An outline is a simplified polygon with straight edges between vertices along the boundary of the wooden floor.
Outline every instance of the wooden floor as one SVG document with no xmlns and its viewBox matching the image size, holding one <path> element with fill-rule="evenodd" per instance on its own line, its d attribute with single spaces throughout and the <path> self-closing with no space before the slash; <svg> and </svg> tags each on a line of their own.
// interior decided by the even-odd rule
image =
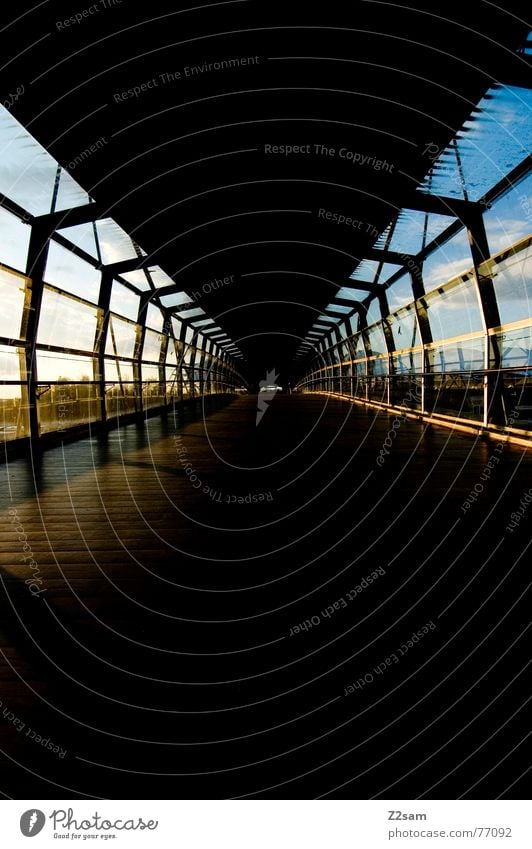
<svg viewBox="0 0 532 849">
<path fill-rule="evenodd" d="M 531 756 L 526 742 L 530 677 L 524 667 L 530 651 L 530 509 L 524 496 L 532 487 L 530 452 L 486 442 L 325 397 L 277 395 L 256 426 L 256 396 L 247 396 L 128 426 L 11 462 L 0 469 L 2 480 L 0 667 L 0 788 L 5 796 L 19 798 L 215 798 L 238 797 L 435 798 L 521 796 Z M 392 445 L 378 465 L 379 450 Z"/>
</svg>

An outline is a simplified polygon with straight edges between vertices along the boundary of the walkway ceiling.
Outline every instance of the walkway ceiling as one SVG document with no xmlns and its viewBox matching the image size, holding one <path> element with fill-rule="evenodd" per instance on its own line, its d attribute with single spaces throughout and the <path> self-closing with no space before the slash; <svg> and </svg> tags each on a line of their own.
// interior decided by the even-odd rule
<svg viewBox="0 0 532 849">
<path fill-rule="evenodd" d="M 185 289 L 236 342 L 246 358 L 250 377 L 260 378 L 268 367 L 286 374 L 301 339 L 361 261 L 398 210 L 414 201 L 415 189 L 432 164 L 426 150 L 446 147 L 493 81 L 520 85 L 524 61 L 513 53 L 528 30 L 518 16 L 521 3 L 506 2 L 503 11 L 486 2 L 420 4 L 420 10 L 378 2 L 279 3 L 229 2 L 182 11 L 158 1 L 140 5 L 110 2 L 83 22 L 52 29 L 50 21 L 61 22 L 73 14 L 72 4 L 47 3 L 9 28 L 10 55 L 17 56 L 2 73 L 2 90 L 11 91 L 24 80 L 25 91 L 11 112 L 58 160 L 93 197 L 107 216 L 112 216 L 175 281 L 177 291 Z M 337 223 L 319 210 L 341 213 L 361 223 L 355 227 Z M 286 155 L 266 145 L 300 145 L 300 151 Z M 214 63 L 238 63 L 217 70 Z M 186 66 L 200 68 L 187 76 Z M 31 19 L 33 36 L 24 24 Z M 95 150 L 79 159 L 92 144 Z"/>
</svg>

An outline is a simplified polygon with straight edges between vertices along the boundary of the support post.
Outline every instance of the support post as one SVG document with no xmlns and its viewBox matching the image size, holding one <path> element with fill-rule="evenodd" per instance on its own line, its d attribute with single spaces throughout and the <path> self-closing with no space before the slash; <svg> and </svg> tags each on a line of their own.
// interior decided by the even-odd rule
<svg viewBox="0 0 532 849">
<path fill-rule="evenodd" d="M 501 365 L 500 349 L 495 337 L 488 334 L 489 329 L 501 326 L 501 321 L 492 277 L 483 265 L 491 257 L 481 208 L 478 204 L 468 210 L 465 224 L 471 249 L 478 295 L 485 333 L 484 360 L 484 369 L 489 370 L 484 375 L 483 387 L 484 401 L 483 423 L 485 427 L 490 423 L 505 425 L 506 421 L 503 380 L 500 371 L 491 371 L 491 368 L 498 370 Z"/>
<path fill-rule="evenodd" d="M 32 440 L 38 440 L 40 433 L 37 406 L 37 382 L 38 378 L 37 369 L 36 340 L 41 310 L 44 288 L 44 278 L 49 248 L 50 227 L 36 222 L 32 222 L 27 260 L 26 273 L 31 280 L 31 292 L 26 331 L 26 338 L 28 342 L 25 352 L 26 375 L 29 411 L 29 418 L 30 436 Z"/>
<path fill-rule="evenodd" d="M 109 313 L 112 288 L 113 276 L 104 267 L 102 270 L 98 307 L 101 312 L 99 337 L 97 341 L 96 352 L 98 364 L 99 378 L 99 385 L 101 397 L 100 410 L 101 408 L 101 421 L 103 425 L 107 420 L 106 396 L 105 373 L 105 354 L 110 317 Z"/>
<path fill-rule="evenodd" d="M 430 370 L 430 365 L 427 347 L 433 340 L 427 308 L 423 298 L 425 291 L 422 274 L 421 263 L 417 263 L 409 272 L 411 280 L 416 313 L 422 346 L 421 411 L 424 415 L 427 411 L 430 404 L 430 411 L 432 411 L 433 401 L 433 377 L 428 378 L 427 374 Z M 429 398 L 429 406 L 427 403 L 427 398 Z"/>
</svg>

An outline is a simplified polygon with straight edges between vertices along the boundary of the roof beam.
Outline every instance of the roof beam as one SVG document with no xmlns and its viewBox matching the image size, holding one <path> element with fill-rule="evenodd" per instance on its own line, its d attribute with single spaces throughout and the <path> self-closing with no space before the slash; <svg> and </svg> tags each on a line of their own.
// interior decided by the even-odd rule
<svg viewBox="0 0 532 849">
<path fill-rule="evenodd" d="M 471 209 L 479 206 L 478 202 L 473 202 L 460 199 L 442 196 L 426 194 L 420 192 L 416 192 L 408 197 L 402 208 L 430 213 L 450 216 L 456 218 L 461 218 L 466 216 Z"/>
<path fill-rule="evenodd" d="M 359 260 L 360 262 L 365 259 L 375 260 L 379 262 L 404 265 L 413 257 L 409 254 L 383 249 L 373 248 L 369 248 Z"/>
<path fill-rule="evenodd" d="M 414 258 L 410 255 L 389 251 L 370 248 L 365 252 L 363 257 L 357 257 L 356 259 L 359 264 L 364 259 L 368 259 L 400 265 L 404 265 Z M 342 286 L 349 288 L 362 288 L 371 291 L 377 291 L 378 286 L 368 282 L 360 282 L 360 285 L 355 285 L 358 281 L 351 280 L 348 282 L 342 282 Z M 183 291 L 182 285 L 178 284 L 164 287 L 164 294 L 170 295 L 170 294 Z M 154 263 L 153 259 L 150 259 L 150 265 Z"/>
<path fill-rule="evenodd" d="M 34 220 L 41 223 L 51 232 L 68 227 L 92 222 L 109 215 L 109 210 L 104 208 L 103 204 L 96 202 L 95 202 L 39 216 L 35 216 Z"/>
<path fill-rule="evenodd" d="M 34 217 L 27 212 L 18 204 L 5 195 L 0 193 L 0 207 L 4 208 L 22 220 L 31 223 Z"/>
<path fill-rule="evenodd" d="M 477 204 L 471 204 L 468 208 L 480 206 L 489 209 L 492 203 L 509 190 L 532 170 L 532 156 L 528 155 L 513 169 L 506 175 L 481 198 Z M 436 248 L 442 245 L 460 230 L 464 225 L 461 219 L 457 218 L 437 237 L 422 250 L 414 259 L 416 266 Z M 382 285 L 388 288 L 404 275 L 404 268 L 396 272 Z M 350 284 L 344 284 L 347 288 Z"/>
<path fill-rule="evenodd" d="M 341 319 L 345 319 L 349 317 L 350 314 L 335 310 L 330 306 L 324 309 L 325 314 L 337 317 Z M 352 308 L 353 312 L 356 308 L 353 303 Z"/>
<path fill-rule="evenodd" d="M 317 325 L 317 329 L 324 329 L 324 332 L 328 332 L 327 328 L 333 329 L 337 327 L 337 322 L 329 321 L 325 319 L 319 318 L 314 322 L 313 327 Z"/>
<path fill-rule="evenodd" d="M 346 282 L 342 282 L 342 287 L 357 290 L 361 290 L 375 294 L 378 292 L 380 286 L 385 284 L 377 284 L 371 283 L 367 281 L 359 281 L 355 279 L 350 279 Z"/>
<path fill-rule="evenodd" d="M 514 187 L 516 183 L 528 174 L 532 168 L 532 155 L 528 155 L 493 187 L 487 192 L 484 198 L 484 205 L 490 204 L 503 194 Z"/>
<path fill-rule="evenodd" d="M 137 270 L 142 270 L 154 264 L 153 258 L 147 257 L 137 257 L 121 261 L 103 266 L 101 267 L 116 276 Z M 169 290 L 178 292 L 183 290 L 172 287 L 162 287 L 156 290 L 159 295 L 170 294 Z"/>
<path fill-rule="evenodd" d="M 355 312 L 360 308 L 361 302 L 357 300 L 350 300 L 342 298 L 335 298 L 333 304 L 336 304 L 344 306 L 352 307 Z"/>
</svg>

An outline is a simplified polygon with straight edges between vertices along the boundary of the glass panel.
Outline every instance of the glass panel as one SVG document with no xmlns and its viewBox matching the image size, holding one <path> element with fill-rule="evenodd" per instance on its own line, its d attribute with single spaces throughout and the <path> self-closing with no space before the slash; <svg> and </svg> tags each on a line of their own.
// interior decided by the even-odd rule
<svg viewBox="0 0 532 849">
<path fill-rule="evenodd" d="M 8 339 L 21 339 L 24 308 L 26 298 L 25 289 L 26 278 L 18 275 L 0 267 L 0 335 Z"/>
<path fill-rule="evenodd" d="M 379 283 L 383 283 L 387 281 L 391 276 L 401 270 L 402 266 L 386 262 L 382 267 L 379 274 L 375 277 L 375 282 Z"/>
<path fill-rule="evenodd" d="M 466 229 L 461 229 L 458 233 L 427 256 L 423 263 L 422 274 L 425 291 L 428 292 L 440 285 L 447 282 L 471 268 L 473 263 Z"/>
<path fill-rule="evenodd" d="M 341 359 L 341 353 L 338 347 L 334 347 L 330 348 L 326 355 L 330 363 L 340 363 Z"/>
<path fill-rule="evenodd" d="M 43 382 L 63 380 L 81 382 L 91 381 L 95 379 L 95 366 L 97 361 L 92 358 L 52 352 L 48 351 L 37 350 L 37 367 L 38 381 Z"/>
<path fill-rule="evenodd" d="M 379 302 L 377 298 L 373 298 L 369 305 L 366 315 L 367 326 L 380 321 L 382 317 L 381 310 Z"/>
<path fill-rule="evenodd" d="M 360 377 L 366 375 L 366 360 L 359 360 L 353 365 L 353 369 L 355 376 Z M 364 393 L 365 391 L 365 384 L 364 386 Z M 360 386 L 359 389 L 360 391 Z"/>
<path fill-rule="evenodd" d="M 364 291 L 345 287 L 340 287 L 336 293 L 335 297 L 347 300 L 360 301 L 362 297 L 366 297 Z"/>
<path fill-rule="evenodd" d="M 525 55 L 532 55 L 532 30 L 528 34 L 522 47 L 521 47 L 515 52 Z"/>
<path fill-rule="evenodd" d="M 144 364 L 142 368 L 142 378 L 143 382 L 152 381 L 159 382 L 160 378 L 159 371 L 159 367 L 155 365 Z"/>
<path fill-rule="evenodd" d="M 358 312 L 354 312 L 346 322 L 346 326 L 350 327 L 351 333 L 355 333 L 358 330 L 360 321 L 360 316 Z"/>
<path fill-rule="evenodd" d="M 403 209 L 398 215 L 391 240 L 388 246 L 390 250 L 400 253 L 415 255 L 436 238 L 452 223 L 453 219 L 448 216 L 422 212 L 417 210 Z M 377 243 L 377 247 L 384 247 L 389 229 L 388 227 Z"/>
<path fill-rule="evenodd" d="M 194 308 L 178 310 L 177 315 L 181 317 L 189 320 L 197 316 L 205 316 L 205 311 L 200 307 L 196 307 Z"/>
<path fill-rule="evenodd" d="M 113 281 L 110 305 L 110 310 L 134 321 L 137 321 L 140 298 L 139 296 L 117 281 Z"/>
<path fill-rule="evenodd" d="M 156 331 L 161 332 L 163 328 L 163 316 L 160 309 L 155 304 L 149 303 L 147 308 L 146 321 L 146 325 Z"/>
<path fill-rule="evenodd" d="M 145 407 L 161 406 L 165 403 L 164 390 L 163 384 L 160 382 L 159 369 L 155 366 L 149 366 L 143 365 L 143 402 Z"/>
<path fill-rule="evenodd" d="M 166 357 L 166 363 L 170 365 L 170 364 L 177 365 L 177 357 L 176 353 L 175 344 L 176 344 L 174 340 L 170 338 L 168 343 Z"/>
<path fill-rule="evenodd" d="M 500 333 L 495 337 L 501 354 L 502 366 L 509 370 L 502 373 L 504 404 L 506 416 L 506 423 L 514 428 L 528 430 L 532 430 L 532 326 Z"/>
<path fill-rule="evenodd" d="M 455 139 L 461 162 L 463 181 L 458 169 L 454 142 L 440 155 L 428 145 L 425 152 L 432 160 L 436 159 L 437 169 L 428 175 L 423 184 L 423 190 L 440 195 L 463 198 L 466 189 L 469 200 L 477 201 L 507 173 L 524 159 L 532 147 L 532 125 L 530 121 L 532 106 L 532 90 L 510 86 L 500 86 L 490 89 L 479 102 L 471 119 L 465 122 L 466 132 Z"/>
<path fill-rule="evenodd" d="M 366 357 L 366 353 L 362 334 L 359 334 L 355 342 L 354 347 L 354 359 L 362 359 Z"/>
<path fill-rule="evenodd" d="M 428 381 L 425 391 L 425 401 L 426 409 L 432 412 L 450 416 L 479 421 L 483 420 L 484 404 L 483 379 L 482 374 L 449 374 L 441 373 L 436 375 Z"/>
<path fill-rule="evenodd" d="M 378 357 L 368 361 L 368 366 L 371 374 L 376 375 L 387 375 L 389 370 L 389 362 L 387 357 Z"/>
<path fill-rule="evenodd" d="M 140 404 L 135 384 L 115 384 L 106 388 L 106 411 L 108 418 L 116 418 L 140 411 Z"/>
<path fill-rule="evenodd" d="M 134 382 L 134 373 L 133 364 L 129 362 L 121 360 L 108 359 L 106 358 L 104 363 L 105 375 L 105 379 L 106 383 Z"/>
<path fill-rule="evenodd" d="M 353 311 L 353 307 L 345 306 L 337 304 L 333 300 L 329 305 L 327 309 L 330 309 L 336 312 L 339 312 L 347 315 Z"/>
<path fill-rule="evenodd" d="M 387 374 L 387 363 L 381 360 L 370 360 L 368 363 L 368 377 L 366 382 L 368 398 L 381 403 L 387 403 L 388 399 L 388 381 L 385 375 Z"/>
<path fill-rule="evenodd" d="M 2 159 L 0 167 L 0 192 L 16 202 L 26 210 L 35 215 L 45 214 L 51 211 L 52 199 L 58 166 L 56 161 L 4 107 L 0 105 L 0 150 L 2 150 Z M 81 205 L 87 203 L 89 199 L 87 194 L 65 170 L 61 169 L 55 209 L 59 210 Z"/>
<path fill-rule="evenodd" d="M 0 386 L 0 440 L 6 441 L 29 436 L 29 418 L 27 394 L 26 388 L 22 386 L 5 386 Z"/>
<path fill-rule="evenodd" d="M 408 304 L 412 303 L 413 299 L 413 294 L 410 274 L 406 274 L 401 277 L 387 289 L 387 297 L 390 310 L 393 312 Z"/>
<path fill-rule="evenodd" d="M 25 380 L 26 376 L 24 361 L 24 349 L 0 345 L 0 380 L 13 381 Z M 2 391 L 9 392 L 9 387 L 4 387 Z"/>
<path fill-rule="evenodd" d="M 0 261 L 20 271 L 25 272 L 26 267 L 31 229 L 29 225 L 24 223 L 14 215 L 0 207 Z"/>
<path fill-rule="evenodd" d="M 366 259 L 361 261 L 350 276 L 353 279 L 368 282 L 373 282 L 378 268 L 379 263 L 376 261 Z"/>
<path fill-rule="evenodd" d="M 346 339 L 338 346 L 341 353 L 342 362 L 346 363 L 351 360 L 351 353 L 349 344 Z"/>
<path fill-rule="evenodd" d="M 140 269 L 125 273 L 120 275 L 123 279 L 135 286 L 140 291 L 147 291 L 151 289 L 144 270 Z"/>
<path fill-rule="evenodd" d="M 104 363 L 106 387 L 106 411 L 108 416 L 112 418 L 131 413 L 135 413 L 139 408 L 137 385 L 134 381 L 134 372 L 132 364 L 121 360 L 106 359 Z"/>
<path fill-rule="evenodd" d="M 421 409 L 422 392 L 421 379 L 414 376 L 416 371 L 421 371 L 421 354 L 417 354 L 412 357 L 409 369 L 403 369 L 397 374 L 390 377 L 390 403 L 402 407 L 407 407 L 411 409 Z"/>
<path fill-rule="evenodd" d="M 532 173 L 525 178 L 512 186 L 510 190 L 493 202 L 492 208 L 484 212 L 483 217 L 491 253 L 495 254 L 512 245 L 532 232 Z"/>
<path fill-rule="evenodd" d="M 480 421 L 483 417 L 484 407 L 483 379 L 484 355 L 484 338 L 479 338 L 456 343 L 445 344 L 428 350 L 429 366 L 436 375 L 426 380 L 425 399 L 427 410 L 443 414 Z"/>
<path fill-rule="evenodd" d="M 66 170 L 62 168 L 60 173 L 60 177 L 55 207 L 57 211 L 63 210 L 84 205 L 89 203 L 90 199 L 88 195 Z M 69 168 L 72 170 L 85 158 L 91 154 L 91 150 L 84 151 L 78 156 L 69 164 Z"/>
<path fill-rule="evenodd" d="M 382 325 L 381 323 L 374 325 L 367 329 L 366 334 L 368 341 L 369 355 L 384 354 L 387 350 L 386 342 Z"/>
<path fill-rule="evenodd" d="M 93 223 L 91 222 L 64 228 L 57 230 L 60 234 L 86 253 L 99 260 Z"/>
<path fill-rule="evenodd" d="M 502 325 L 530 317 L 532 313 L 532 246 L 528 245 L 526 249 L 506 259 L 492 267 L 492 274 Z"/>
<path fill-rule="evenodd" d="M 342 322 L 339 326 L 340 333 L 343 339 L 347 338 L 350 334 L 351 331 L 349 327 L 345 322 L 346 321 L 342 321 Z"/>
<path fill-rule="evenodd" d="M 68 384 L 45 387 L 39 387 L 37 409 L 40 433 L 45 433 L 53 431 L 62 432 L 70 428 L 101 419 L 101 403 L 98 384 L 85 383 L 68 383 Z"/>
<path fill-rule="evenodd" d="M 445 290 L 441 290 L 422 300 L 426 303 L 432 334 L 434 341 L 450 338 L 481 330 L 483 326 L 481 314 L 474 280 L 471 278 Z"/>
<path fill-rule="evenodd" d="M 186 292 L 177 292 L 172 294 L 166 295 L 161 295 L 160 298 L 161 303 L 166 307 L 174 307 L 182 305 L 193 304 L 189 296 Z"/>
<path fill-rule="evenodd" d="M 101 274 L 97 269 L 53 241 L 50 241 L 44 277 L 45 281 L 72 294 L 94 303 L 98 302 Z"/>
<path fill-rule="evenodd" d="M 414 347 L 420 344 L 416 314 L 414 308 L 410 307 L 391 316 L 387 320 L 392 330 L 395 348 L 399 350 L 410 347 Z"/>
<path fill-rule="evenodd" d="M 505 402 L 505 414 L 507 427 L 521 430 L 532 430 L 532 372 L 528 369 L 525 371 L 517 372 L 502 372 L 503 391 Z"/>
<path fill-rule="evenodd" d="M 96 226 L 102 259 L 103 264 L 110 264 L 121 261 L 135 258 L 139 255 L 130 236 L 111 218 L 97 220 Z"/>
<path fill-rule="evenodd" d="M 174 285 L 174 280 L 165 273 L 158 265 L 149 269 L 150 274 L 153 284 L 157 289 L 165 286 Z"/>
<path fill-rule="evenodd" d="M 96 339 L 98 308 L 82 304 L 69 297 L 53 292 L 45 287 L 43 297 L 37 337 L 38 343 L 93 352 Z"/>
<path fill-rule="evenodd" d="M 194 326 L 197 327 L 202 327 L 209 324 L 214 324 L 213 320 L 210 318 L 204 318 L 206 319 L 202 319 L 194 321 Z"/>
<path fill-rule="evenodd" d="M 396 354 L 392 356 L 393 369 L 396 374 L 402 374 L 420 372 L 424 369 L 422 369 L 423 358 L 421 349 L 416 351 L 411 351 L 406 353 Z"/>
<path fill-rule="evenodd" d="M 142 356 L 143 360 L 159 361 L 161 356 L 161 348 L 163 337 L 159 334 L 151 330 L 146 330 L 144 345 Z"/>
<path fill-rule="evenodd" d="M 482 371 L 484 367 L 484 337 L 479 338 L 437 346 L 428 350 L 430 369 L 435 372 L 465 372 L 478 370 Z"/>
<path fill-rule="evenodd" d="M 532 367 L 532 327 L 528 327 L 519 329 L 506 331 L 495 336 L 502 360 L 501 365 L 506 368 L 516 368 L 525 366 Z"/>
<path fill-rule="evenodd" d="M 149 382 L 143 382 L 142 393 L 144 409 L 145 408 L 159 407 L 165 404 L 165 397 L 162 389 L 162 385 L 158 382 Z"/>
<path fill-rule="evenodd" d="M 2 153 L 0 161 L 0 192 L 34 215 L 41 215 L 51 212 L 52 195 L 57 171 L 57 163 L 44 148 L 40 145 L 4 107 L 0 105 L 0 149 Z"/>
<path fill-rule="evenodd" d="M 137 334 L 137 325 L 126 321 L 115 316 L 111 315 L 109 319 L 109 326 L 107 335 L 105 353 L 109 355 L 131 358 L 135 357 L 135 350 Z"/>
<path fill-rule="evenodd" d="M 166 390 L 168 398 L 173 398 L 180 397 L 180 371 L 173 368 L 166 368 Z"/>
<path fill-rule="evenodd" d="M 182 323 L 176 317 L 172 317 L 171 320 L 174 337 L 179 341 L 181 334 Z"/>
</svg>

